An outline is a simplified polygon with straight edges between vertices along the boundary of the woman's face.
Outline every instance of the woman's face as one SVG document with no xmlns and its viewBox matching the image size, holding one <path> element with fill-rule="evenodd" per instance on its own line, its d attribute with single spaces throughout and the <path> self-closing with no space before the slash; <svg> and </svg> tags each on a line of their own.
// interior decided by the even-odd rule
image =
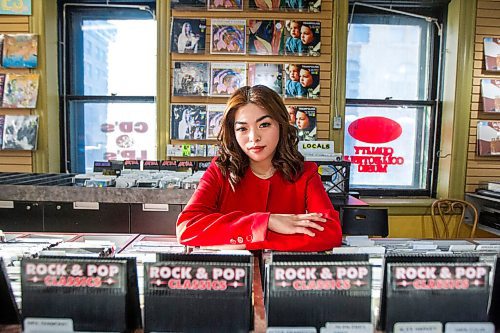
<svg viewBox="0 0 500 333">
<path fill-rule="evenodd" d="M 290 25 L 290 35 L 294 38 L 299 38 L 301 33 L 300 30 L 300 24 L 297 22 L 292 22 Z"/>
<path fill-rule="evenodd" d="M 295 125 L 296 121 L 296 112 L 294 108 L 292 107 L 287 108 L 287 109 L 289 116 L 289 122 L 291 125 Z"/>
<path fill-rule="evenodd" d="M 276 120 L 272 119 L 268 111 L 254 104 L 250 103 L 239 108 L 235 113 L 235 125 L 234 129 L 237 142 L 240 147 L 249 158 L 251 165 L 257 163 L 271 163 L 279 140 L 279 124 Z"/>
<path fill-rule="evenodd" d="M 300 84 L 304 87 L 308 87 L 312 85 L 313 83 L 313 78 L 309 70 L 305 69 L 301 69 L 300 72 Z"/>
<path fill-rule="evenodd" d="M 307 45 L 313 42 L 314 40 L 314 35 L 311 29 L 307 26 L 303 25 L 301 29 L 301 40 L 303 44 Z"/>
<path fill-rule="evenodd" d="M 297 118 L 296 117 L 297 128 L 303 130 L 309 128 L 310 125 L 309 118 L 304 112 L 299 111 L 296 116 Z"/>
<path fill-rule="evenodd" d="M 191 32 L 191 25 L 189 23 L 185 23 L 184 28 L 184 33 L 186 33 L 186 34 L 190 32 Z"/>
</svg>

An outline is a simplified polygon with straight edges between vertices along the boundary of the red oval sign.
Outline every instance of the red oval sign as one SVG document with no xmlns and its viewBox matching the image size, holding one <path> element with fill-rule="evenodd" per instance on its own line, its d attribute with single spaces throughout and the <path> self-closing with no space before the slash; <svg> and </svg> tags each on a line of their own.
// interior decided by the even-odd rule
<svg viewBox="0 0 500 333">
<path fill-rule="evenodd" d="M 391 119 L 378 116 L 371 116 L 362 118 L 356 120 L 349 125 L 348 130 L 349 134 L 354 138 L 361 141 L 374 144 L 379 143 L 386 143 L 397 139 L 402 133 L 402 129 L 399 123 Z"/>
</svg>

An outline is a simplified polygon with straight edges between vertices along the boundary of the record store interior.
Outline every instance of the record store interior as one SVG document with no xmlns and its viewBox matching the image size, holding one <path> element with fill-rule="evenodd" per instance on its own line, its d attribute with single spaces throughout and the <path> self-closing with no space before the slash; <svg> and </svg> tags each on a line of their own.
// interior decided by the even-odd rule
<svg viewBox="0 0 500 333">
<path fill-rule="evenodd" d="M 411 333 L 500 333 L 500 0 L 4 0 L 0 2 L 0 332 L 52 333 L 95 332 Z"/>
</svg>

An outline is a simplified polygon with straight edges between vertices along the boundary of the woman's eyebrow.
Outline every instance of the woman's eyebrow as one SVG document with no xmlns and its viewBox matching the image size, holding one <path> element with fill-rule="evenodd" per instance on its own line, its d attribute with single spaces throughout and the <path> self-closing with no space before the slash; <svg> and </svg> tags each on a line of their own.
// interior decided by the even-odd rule
<svg viewBox="0 0 500 333">
<path fill-rule="evenodd" d="M 258 118 L 255 122 L 259 122 L 269 117 L 270 118 L 272 117 L 269 115 L 265 115 L 263 116 Z M 244 121 L 235 121 L 235 125 L 243 125 L 248 123 Z"/>
</svg>

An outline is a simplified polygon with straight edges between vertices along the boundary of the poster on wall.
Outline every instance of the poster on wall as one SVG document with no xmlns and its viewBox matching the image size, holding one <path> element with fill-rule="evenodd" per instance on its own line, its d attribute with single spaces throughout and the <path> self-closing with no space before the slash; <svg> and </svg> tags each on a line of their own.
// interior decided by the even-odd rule
<svg viewBox="0 0 500 333">
<path fill-rule="evenodd" d="M 483 105 L 483 112 L 500 112 L 500 80 L 492 79 L 482 79 L 481 82 L 481 90 Z"/>
<path fill-rule="evenodd" d="M 4 1 L 0 1 L 0 15 L 31 15 L 32 13 L 32 9 L 31 0 L 6 0 Z"/>
</svg>

